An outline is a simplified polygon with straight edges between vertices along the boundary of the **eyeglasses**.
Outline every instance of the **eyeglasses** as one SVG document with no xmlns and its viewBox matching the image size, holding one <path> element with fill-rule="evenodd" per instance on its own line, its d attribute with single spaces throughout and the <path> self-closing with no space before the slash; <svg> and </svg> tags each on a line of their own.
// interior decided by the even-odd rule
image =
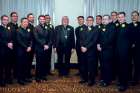
<svg viewBox="0 0 140 93">
<path fill-rule="evenodd" d="M 19 17 L 17 16 L 11 16 L 14 17 Z"/>
</svg>

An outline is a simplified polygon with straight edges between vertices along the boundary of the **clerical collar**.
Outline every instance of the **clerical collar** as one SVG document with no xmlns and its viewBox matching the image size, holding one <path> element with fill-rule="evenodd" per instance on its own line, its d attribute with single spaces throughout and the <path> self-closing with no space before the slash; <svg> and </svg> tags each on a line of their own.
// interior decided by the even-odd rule
<svg viewBox="0 0 140 93">
<path fill-rule="evenodd" d="M 85 24 L 80 24 L 82 25 L 78 24 L 80 25 L 78 26 L 83 26 Z"/>
<path fill-rule="evenodd" d="M 96 24 L 97 26 L 102 25 L 102 23 L 100 24 Z"/>
<path fill-rule="evenodd" d="M 47 23 L 46 21 L 46 25 L 49 25 L 51 23 Z"/>
<path fill-rule="evenodd" d="M 94 25 L 87 25 L 88 27 L 92 27 Z"/>
<path fill-rule="evenodd" d="M 5 29 L 7 26 L 8 25 L 1 24 Z"/>
<path fill-rule="evenodd" d="M 21 26 L 20 25 L 21 29 L 26 30 L 28 28 L 25 28 Z"/>
<path fill-rule="evenodd" d="M 15 25 L 17 25 L 17 22 L 12 22 L 11 20 L 11 24 L 12 23 Z"/>
<path fill-rule="evenodd" d="M 109 24 L 103 24 L 103 26 L 107 26 Z"/>
<path fill-rule="evenodd" d="M 44 24 L 40 24 L 42 23 L 38 24 L 43 27 L 46 25 Z"/>
<path fill-rule="evenodd" d="M 68 25 L 63 25 L 64 28 L 67 28 Z"/>
<path fill-rule="evenodd" d="M 113 22 L 114 23 L 118 21 L 116 20 L 115 20 L 111 22 Z"/>
<path fill-rule="evenodd" d="M 134 21 L 132 22 L 133 24 L 138 23 L 138 21 Z"/>
<path fill-rule="evenodd" d="M 126 22 L 122 22 L 124 23 L 119 23 L 122 24 L 126 24 Z"/>
<path fill-rule="evenodd" d="M 29 24 L 33 25 L 32 21 L 31 23 L 30 21 Z"/>
</svg>

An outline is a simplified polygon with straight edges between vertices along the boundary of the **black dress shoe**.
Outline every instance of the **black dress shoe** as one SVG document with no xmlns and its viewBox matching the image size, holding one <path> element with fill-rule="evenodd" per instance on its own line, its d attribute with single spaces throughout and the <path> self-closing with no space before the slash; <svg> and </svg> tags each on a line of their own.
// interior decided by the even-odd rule
<svg viewBox="0 0 140 93">
<path fill-rule="evenodd" d="M 32 79 L 25 79 L 24 81 L 28 83 L 32 83 Z"/>
<path fill-rule="evenodd" d="M 46 77 L 42 77 L 41 80 L 47 81 L 47 78 Z"/>
<path fill-rule="evenodd" d="M 22 85 L 26 85 L 25 81 L 21 80 L 18 80 L 18 84 Z"/>
<path fill-rule="evenodd" d="M 70 78 L 70 75 L 64 75 L 65 78 Z"/>
<path fill-rule="evenodd" d="M 109 84 L 103 81 L 104 82 L 100 82 L 100 86 L 103 87 L 107 87 Z"/>
<path fill-rule="evenodd" d="M 1 82 L 0 85 L 0 87 L 6 87 L 6 84 L 3 82 Z"/>
<path fill-rule="evenodd" d="M 91 86 L 95 85 L 95 82 L 88 82 L 88 86 Z"/>
<path fill-rule="evenodd" d="M 83 84 L 87 82 L 86 80 L 82 80 L 78 82 L 81 84 Z"/>
<path fill-rule="evenodd" d="M 123 92 L 127 90 L 127 86 L 119 86 L 118 89 L 120 92 Z"/>
<path fill-rule="evenodd" d="M 7 84 L 13 84 L 13 81 L 11 80 L 6 81 Z"/>
<path fill-rule="evenodd" d="M 134 81 L 133 81 L 129 83 L 131 87 L 132 86 L 135 86 L 139 84 L 138 82 Z"/>
<path fill-rule="evenodd" d="M 54 74 L 50 72 L 49 71 L 48 75 L 53 76 L 54 76 Z"/>
<path fill-rule="evenodd" d="M 41 83 L 41 79 L 37 78 L 36 81 L 37 83 Z"/>
<path fill-rule="evenodd" d="M 80 76 L 80 73 L 79 72 L 74 75 L 76 76 Z"/>
</svg>

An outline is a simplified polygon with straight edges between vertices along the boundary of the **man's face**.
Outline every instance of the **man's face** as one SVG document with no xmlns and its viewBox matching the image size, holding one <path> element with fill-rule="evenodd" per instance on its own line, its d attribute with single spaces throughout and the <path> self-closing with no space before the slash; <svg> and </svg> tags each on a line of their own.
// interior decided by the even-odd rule
<svg viewBox="0 0 140 93">
<path fill-rule="evenodd" d="M 137 13 L 133 13 L 131 16 L 132 21 L 137 22 L 139 19 L 139 17 Z"/>
<path fill-rule="evenodd" d="M 46 22 L 46 23 L 50 23 L 51 21 L 51 17 L 49 16 L 45 16 Z"/>
<path fill-rule="evenodd" d="M 88 26 L 92 26 L 94 21 L 93 20 L 92 18 L 87 18 L 87 24 Z"/>
<path fill-rule="evenodd" d="M 9 18 L 7 17 L 3 17 L 1 21 L 4 26 L 6 26 L 8 24 L 9 20 Z"/>
<path fill-rule="evenodd" d="M 16 23 L 18 20 L 18 15 L 16 14 L 12 14 L 11 19 L 11 21 Z"/>
<path fill-rule="evenodd" d="M 120 23 L 124 23 L 125 22 L 125 18 L 124 14 L 119 14 L 118 16 L 118 20 Z"/>
<path fill-rule="evenodd" d="M 96 19 L 96 24 L 100 25 L 102 22 L 102 18 L 97 16 Z"/>
<path fill-rule="evenodd" d="M 28 17 L 28 21 L 32 23 L 34 23 L 34 16 L 33 15 L 29 15 Z"/>
<path fill-rule="evenodd" d="M 39 19 L 39 23 L 43 25 L 44 25 L 46 21 L 45 18 L 46 17 L 40 17 Z"/>
<path fill-rule="evenodd" d="M 29 21 L 27 19 L 23 19 L 25 20 L 22 20 L 21 25 L 23 28 L 27 28 L 28 26 Z"/>
<path fill-rule="evenodd" d="M 109 16 L 104 16 L 102 22 L 102 24 L 106 25 L 109 24 L 110 21 Z"/>
<path fill-rule="evenodd" d="M 63 17 L 62 20 L 62 25 L 68 25 L 69 24 L 69 20 L 68 17 Z"/>
<path fill-rule="evenodd" d="M 82 18 L 78 18 L 78 23 L 79 25 L 83 25 L 84 23 L 84 19 Z"/>
<path fill-rule="evenodd" d="M 111 19 L 112 21 L 116 21 L 117 19 L 117 14 L 116 13 L 112 13 L 111 15 Z"/>
</svg>

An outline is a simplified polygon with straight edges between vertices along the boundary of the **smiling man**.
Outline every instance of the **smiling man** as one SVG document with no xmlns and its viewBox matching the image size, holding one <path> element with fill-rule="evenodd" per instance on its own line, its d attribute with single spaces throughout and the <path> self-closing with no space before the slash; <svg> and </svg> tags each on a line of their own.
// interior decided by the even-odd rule
<svg viewBox="0 0 140 93">
<path fill-rule="evenodd" d="M 63 16 L 61 21 L 61 25 L 56 26 L 55 29 L 55 37 L 54 48 L 57 53 L 58 57 L 58 65 L 59 69 L 58 67 L 59 76 L 68 76 L 69 74 L 70 66 L 69 68 L 70 64 L 70 61 L 71 55 L 75 48 L 75 40 L 74 33 L 74 29 L 73 27 L 69 25 L 69 20 L 68 16 Z"/>
</svg>

